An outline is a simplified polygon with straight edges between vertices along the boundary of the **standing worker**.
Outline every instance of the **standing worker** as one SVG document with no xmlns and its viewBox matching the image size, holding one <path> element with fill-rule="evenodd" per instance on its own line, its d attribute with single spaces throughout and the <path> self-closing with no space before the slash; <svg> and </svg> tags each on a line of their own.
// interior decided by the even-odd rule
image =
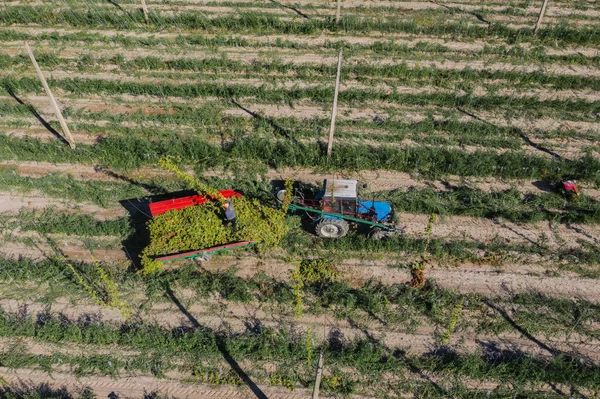
<svg viewBox="0 0 600 399">
<path fill-rule="evenodd" d="M 231 224 L 232 226 L 232 231 L 235 235 L 237 230 L 236 215 L 234 209 L 233 204 L 231 200 L 227 200 L 223 205 L 225 209 L 225 225 Z"/>
</svg>

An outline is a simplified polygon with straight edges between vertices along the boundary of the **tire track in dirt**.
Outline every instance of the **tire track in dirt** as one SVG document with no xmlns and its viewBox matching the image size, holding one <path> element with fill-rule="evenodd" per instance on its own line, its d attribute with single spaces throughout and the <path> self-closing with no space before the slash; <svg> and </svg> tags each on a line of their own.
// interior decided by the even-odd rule
<svg viewBox="0 0 600 399">
<path fill-rule="evenodd" d="M 85 376 L 77 377 L 72 374 L 54 371 L 50 373 L 28 369 L 11 369 L 4 367 L 0 367 L 0 374 L 8 383 L 16 385 L 37 386 L 43 384 L 58 390 L 64 387 L 70 392 L 81 392 L 84 388 L 89 387 L 100 397 L 110 397 L 115 394 L 120 398 L 138 398 L 145 397 L 154 391 L 169 397 L 196 399 L 231 398 L 247 398 L 252 397 L 251 391 L 245 386 L 237 387 L 231 386 L 217 387 L 196 383 L 187 383 L 139 375 L 135 376 L 115 378 L 100 376 Z M 290 393 L 287 389 L 260 385 L 260 389 L 271 399 L 305 399 L 310 393 L 304 389 L 297 389 L 301 392 Z"/>
</svg>

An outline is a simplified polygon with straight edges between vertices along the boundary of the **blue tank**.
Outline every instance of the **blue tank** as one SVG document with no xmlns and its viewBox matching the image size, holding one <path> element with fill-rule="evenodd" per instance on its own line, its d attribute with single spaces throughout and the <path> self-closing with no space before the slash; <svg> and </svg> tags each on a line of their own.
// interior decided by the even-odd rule
<svg viewBox="0 0 600 399">
<path fill-rule="evenodd" d="M 367 214 L 371 213 L 374 211 L 377 217 L 377 221 L 387 221 L 391 218 L 392 208 L 391 203 L 379 201 L 367 201 L 358 199 L 358 213 Z"/>
</svg>

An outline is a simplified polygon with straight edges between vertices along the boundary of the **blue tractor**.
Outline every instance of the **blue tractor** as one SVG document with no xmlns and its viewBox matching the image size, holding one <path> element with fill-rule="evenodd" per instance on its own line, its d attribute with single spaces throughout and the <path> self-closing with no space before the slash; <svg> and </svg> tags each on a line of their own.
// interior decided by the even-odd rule
<svg viewBox="0 0 600 399">
<path fill-rule="evenodd" d="M 404 228 L 396 225 L 393 220 L 394 213 L 393 206 L 388 202 L 358 199 L 357 180 L 326 179 L 322 189 L 313 199 L 307 199 L 295 196 L 289 206 L 289 211 L 305 211 L 314 221 L 315 231 L 318 236 L 324 238 L 341 238 L 349 232 L 349 223 L 356 223 L 366 225 L 370 227 L 369 235 L 375 240 L 405 232 Z M 285 189 L 277 192 L 277 198 L 282 202 L 285 197 Z"/>
</svg>

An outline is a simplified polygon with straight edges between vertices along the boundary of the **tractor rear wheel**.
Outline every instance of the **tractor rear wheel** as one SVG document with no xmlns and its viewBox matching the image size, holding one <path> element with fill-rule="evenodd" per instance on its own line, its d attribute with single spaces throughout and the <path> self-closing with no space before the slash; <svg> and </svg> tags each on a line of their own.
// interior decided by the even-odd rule
<svg viewBox="0 0 600 399">
<path fill-rule="evenodd" d="M 321 220 L 316 226 L 315 230 L 317 235 L 322 238 L 340 238 L 344 236 L 348 233 L 349 229 L 349 225 L 345 220 L 339 219 L 333 219 L 327 218 Z"/>
</svg>

